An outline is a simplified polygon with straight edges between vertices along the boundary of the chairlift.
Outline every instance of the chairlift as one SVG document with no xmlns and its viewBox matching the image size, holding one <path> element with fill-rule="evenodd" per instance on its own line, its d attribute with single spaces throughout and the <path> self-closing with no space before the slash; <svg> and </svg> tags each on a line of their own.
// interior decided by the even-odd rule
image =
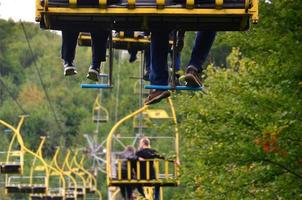
<svg viewBox="0 0 302 200">
<path fill-rule="evenodd" d="M 195 1 L 191 0 L 182 1 L 174 0 L 158 0 L 154 1 L 140 0 L 133 1 L 131 0 L 108 1 L 104 0 L 86 2 L 71 0 L 42 0 L 36 2 L 36 21 L 40 23 L 41 28 L 57 30 L 67 29 L 83 31 L 88 31 L 98 29 L 130 30 L 134 31 L 157 30 L 167 29 L 169 30 L 180 29 L 188 31 L 210 30 L 223 31 L 242 31 L 249 29 L 250 20 L 254 23 L 258 23 L 258 0 L 209 0 L 203 1 L 199 0 Z"/>
<path fill-rule="evenodd" d="M 93 122 L 98 123 L 105 123 L 109 121 L 109 113 L 107 109 L 105 107 L 101 106 L 100 101 L 99 95 L 98 95 L 95 100 L 93 107 L 92 114 L 92 118 Z"/>
<path fill-rule="evenodd" d="M 146 179 L 141 179 L 141 174 L 144 173 L 139 171 L 140 161 L 137 161 L 136 166 L 136 174 L 135 178 L 131 177 L 131 172 L 130 161 L 127 161 L 127 171 L 128 171 L 126 179 L 122 177 L 122 164 L 123 160 L 119 159 L 114 160 L 112 153 L 112 139 L 114 134 L 119 127 L 127 121 L 132 118 L 148 110 L 148 106 L 145 106 L 134 112 L 125 117 L 115 124 L 111 130 L 107 138 L 107 151 L 106 158 L 107 162 L 106 166 L 107 174 L 107 184 L 110 188 L 111 186 L 132 185 L 153 186 L 174 187 L 179 185 L 179 136 L 177 126 L 176 116 L 172 101 L 169 97 L 168 102 L 170 106 L 172 115 L 171 119 L 176 127 L 174 129 L 175 133 L 174 137 L 175 141 L 175 157 L 172 159 L 156 160 L 158 159 L 150 160 L 146 160 Z M 152 180 L 149 174 L 151 166 L 154 163 L 156 177 Z M 112 168 L 113 162 L 117 162 L 117 172 L 116 174 Z M 163 114 L 164 118 L 168 116 Z"/>
</svg>

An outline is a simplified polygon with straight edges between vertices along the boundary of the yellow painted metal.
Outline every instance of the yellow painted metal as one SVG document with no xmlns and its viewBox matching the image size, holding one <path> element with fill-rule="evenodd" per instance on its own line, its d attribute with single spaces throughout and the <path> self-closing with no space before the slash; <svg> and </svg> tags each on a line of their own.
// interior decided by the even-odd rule
<svg viewBox="0 0 302 200">
<path fill-rule="evenodd" d="M 92 111 L 92 117 L 93 119 L 91 120 L 96 121 L 100 120 L 103 121 L 108 121 L 109 119 L 109 113 L 107 109 L 100 104 L 100 98 L 98 94 L 97 96 L 94 103 Z M 99 117 L 98 112 L 101 112 L 100 116 Z M 101 118 L 99 119 L 95 118 L 97 117 Z M 102 113 L 103 115 L 102 117 L 101 115 Z"/>
<path fill-rule="evenodd" d="M 41 141 L 39 146 L 36 152 L 36 154 L 43 158 L 42 153 L 42 149 L 46 139 L 47 138 L 43 136 L 42 138 L 41 136 Z M 32 162 L 30 173 L 30 185 L 34 184 L 33 183 L 33 176 L 36 162 L 37 158 L 36 160 L 37 156 L 36 158 L 35 156 Z M 46 185 L 47 190 L 46 188 L 47 191 L 48 187 L 48 180 L 46 179 L 47 180 Z M 47 166 L 44 166 L 44 168 L 45 170 Z"/>
<path fill-rule="evenodd" d="M 136 184 L 139 179 L 139 183 L 143 184 L 147 183 L 148 184 L 160 184 L 161 180 L 157 179 L 153 180 L 150 180 L 149 174 L 150 170 L 150 164 L 148 160 L 146 160 L 147 164 L 146 168 L 146 175 L 147 180 L 140 180 L 140 176 L 141 174 L 139 164 L 139 162 L 137 162 L 137 180 L 121 180 L 118 176 L 118 180 L 116 180 L 112 179 L 111 166 L 111 149 L 112 139 L 113 135 L 119 126 L 126 121 L 141 113 L 146 111 L 148 108 L 145 104 L 145 106 L 138 110 L 130 114 L 122 119 L 114 125 L 109 134 L 107 138 L 106 149 L 106 156 L 107 164 L 106 162 L 107 179 L 107 183 L 108 185 L 117 183 L 120 184 Z M 174 163 L 174 174 L 176 178 L 170 179 L 172 181 L 178 185 L 179 183 L 178 176 L 179 178 L 179 167 L 180 163 L 179 156 L 179 133 L 178 129 L 177 124 L 176 112 L 172 101 L 169 97 L 167 101 L 170 107 L 172 115 L 173 116 L 169 118 L 172 118 L 175 125 L 175 149 L 176 157 Z M 169 162 L 171 161 L 166 160 L 164 161 L 165 165 L 165 177 L 169 179 Z M 122 168 L 118 167 L 118 173 L 121 173 L 121 169 Z M 160 168 L 155 165 L 155 168 Z M 119 159 L 118 162 L 119 164 Z"/>
<path fill-rule="evenodd" d="M 165 171 L 164 169 L 165 173 L 165 177 L 168 178 L 169 172 L 169 163 L 166 159 L 165 162 Z"/>
<path fill-rule="evenodd" d="M 128 0 L 128 8 L 130 9 L 134 9 L 135 8 L 136 0 Z"/>
<path fill-rule="evenodd" d="M 163 9 L 165 5 L 165 0 L 156 0 L 156 4 L 158 9 Z"/>
<path fill-rule="evenodd" d="M 144 111 L 149 107 L 145 105 L 145 106 L 141 108 L 127 116 L 122 119 L 115 124 L 109 133 L 107 137 L 106 146 L 106 163 L 107 181 L 108 186 L 109 185 L 111 178 L 112 180 L 111 165 L 111 147 L 113 135 L 117 129 L 121 124 L 129 119 L 130 119 L 140 113 Z"/>
<path fill-rule="evenodd" d="M 135 167 L 137 167 L 136 174 L 138 180 L 142 179 L 141 178 L 140 171 L 140 162 L 137 162 L 137 166 Z"/>
<path fill-rule="evenodd" d="M 86 196 L 86 192 L 85 190 L 86 186 L 86 182 L 84 178 L 84 177 L 79 174 L 78 175 L 78 171 L 73 169 L 71 165 L 71 164 L 70 160 L 71 152 L 68 148 L 66 155 L 63 166 L 66 166 L 67 171 L 68 171 L 72 174 L 73 174 L 81 179 L 82 184 L 80 185 L 76 180 L 76 178 L 75 178 L 71 175 L 74 179 L 76 183 L 77 187 L 75 187 L 74 191 L 76 196 L 77 193 L 77 189 L 79 188 L 83 188 L 82 192 L 83 190 L 84 200 Z"/>
<path fill-rule="evenodd" d="M 102 195 L 100 191 L 97 187 L 97 181 L 95 177 L 89 172 L 84 168 L 84 157 L 83 155 L 81 160 L 80 163 L 75 158 L 75 162 L 74 162 L 76 166 L 80 168 L 82 171 L 88 175 L 87 184 L 86 182 L 87 187 L 89 185 L 90 188 L 96 192 L 99 197 L 99 200 L 102 200 Z"/>
<path fill-rule="evenodd" d="M 171 118 L 165 110 L 161 109 L 148 109 L 146 112 L 148 117 L 152 119 L 169 119 Z"/>
<path fill-rule="evenodd" d="M 77 0 L 69 0 L 69 4 L 70 8 L 76 8 L 77 6 Z"/>
<path fill-rule="evenodd" d="M 115 190 L 111 198 L 111 200 L 115 200 L 117 196 L 120 191 L 119 187 L 118 189 Z"/>
<path fill-rule="evenodd" d="M 157 160 L 154 161 L 155 169 L 155 179 L 158 180 L 159 178 L 159 171 L 160 173 L 159 168 L 159 161 Z"/>
<path fill-rule="evenodd" d="M 40 0 L 36 0 L 35 2 L 36 4 L 35 15 L 35 19 L 36 21 L 40 21 L 42 16 L 41 15 L 42 10 L 43 12 L 43 7 L 41 5 L 41 1 Z"/>
<path fill-rule="evenodd" d="M 2 120 L 0 120 L 0 124 L 1 124 L 6 127 L 12 130 L 17 137 L 18 142 L 21 148 L 24 153 L 27 153 L 33 156 L 38 158 L 41 161 L 45 168 L 46 176 L 47 177 L 49 177 L 50 173 L 50 169 L 55 170 L 53 167 L 49 166 L 43 158 L 44 157 L 42 157 L 29 149 L 24 145 L 24 142 L 22 136 L 20 132 L 20 130 L 24 122 L 25 116 L 21 116 L 20 120 L 16 128 Z M 46 183 L 48 186 L 49 182 L 49 181 L 48 178 Z M 8 177 L 6 175 L 6 183 Z M 65 185 L 65 182 L 63 182 L 63 185 Z M 62 175 L 61 178 L 63 178 Z"/>
<path fill-rule="evenodd" d="M 99 0 L 99 7 L 105 9 L 107 5 L 107 0 Z"/>
<path fill-rule="evenodd" d="M 186 8 L 189 9 L 193 9 L 194 7 L 194 0 L 186 0 Z"/>
<path fill-rule="evenodd" d="M 131 178 L 131 172 L 132 168 L 131 170 L 131 164 L 129 160 L 127 160 L 127 176 L 128 180 L 131 180 L 132 176 Z"/>
<path fill-rule="evenodd" d="M 252 23 L 258 23 L 259 17 L 259 0 L 252 0 L 252 5 L 251 9 L 248 10 L 249 14 L 253 17 L 251 17 L 252 21 Z"/>
<path fill-rule="evenodd" d="M 150 180 L 150 162 L 148 159 L 146 162 L 146 179 L 149 180 Z"/>
<path fill-rule="evenodd" d="M 176 154 L 175 167 L 175 176 L 178 177 L 179 177 L 179 168 L 180 162 L 179 145 L 179 133 L 177 119 L 176 113 L 173 103 L 172 99 L 169 96 L 168 101 L 168 102 L 170 106 L 172 114 L 173 119 L 175 126 L 175 150 Z M 179 185 L 179 180 L 178 183 Z"/>
<path fill-rule="evenodd" d="M 137 15 L 156 16 L 160 15 L 165 16 L 201 16 L 199 17 L 206 16 L 224 16 L 229 15 L 233 16 L 240 15 L 240 16 L 245 15 L 253 15 L 245 10 L 247 9 L 220 9 L 220 10 L 212 8 L 204 9 L 192 9 L 188 10 L 187 8 L 167 8 L 163 9 L 151 8 L 137 8 L 133 9 L 123 8 L 109 8 L 105 9 L 91 8 L 79 8 L 75 9 L 58 7 L 54 8 L 49 6 L 48 11 L 44 11 L 42 12 L 48 15 L 75 15 L 79 16 L 84 15 L 92 15 L 96 16 L 100 15 L 107 16 L 117 16 L 121 15 L 125 16 L 130 15 Z"/>
<path fill-rule="evenodd" d="M 215 5 L 216 9 L 222 9 L 223 3 L 225 1 L 221 0 L 215 0 Z"/>
<path fill-rule="evenodd" d="M 118 160 L 118 180 L 122 180 L 122 161 L 120 160 Z"/>
</svg>

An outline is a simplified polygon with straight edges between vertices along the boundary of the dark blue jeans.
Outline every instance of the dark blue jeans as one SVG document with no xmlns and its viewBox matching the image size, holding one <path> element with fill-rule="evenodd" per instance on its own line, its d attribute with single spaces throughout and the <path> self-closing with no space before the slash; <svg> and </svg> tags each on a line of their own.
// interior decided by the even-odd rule
<svg viewBox="0 0 302 200">
<path fill-rule="evenodd" d="M 167 85 L 168 83 L 168 74 L 167 57 L 169 50 L 169 35 L 170 31 L 160 31 L 152 32 L 151 37 L 151 53 L 150 57 L 151 63 L 151 70 L 149 78 L 152 85 Z"/>
<path fill-rule="evenodd" d="M 150 80 L 152 85 L 168 85 L 168 76 L 167 57 L 169 50 L 169 31 L 162 31 L 160 32 L 152 32 L 151 39 L 151 65 Z M 202 69 L 202 66 L 206 60 L 213 43 L 215 39 L 216 33 L 215 31 L 200 31 L 197 33 L 191 56 L 189 64 L 195 66 L 201 73 Z"/>
<path fill-rule="evenodd" d="M 105 31 L 101 30 L 102 31 L 97 31 L 91 32 L 92 50 L 92 66 L 98 69 L 101 63 L 102 62 L 106 60 L 106 52 L 107 40 L 109 33 L 109 31 Z M 62 40 L 61 57 L 64 61 L 65 62 L 72 63 L 75 57 L 76 48 L 77 42 L 77 40 L 79 33 L 78 31 L 68 31 L 64 30 L 63 32 L 62 30 Z"/>
<path fill-rule="evenodd" d="M 202 70 L 202 66 L 206 60 L 213 43 L 215 39 L 216 33 L 215 31 L 199 31 L 197 33 L 190 60 L 189 65 L 192 65 L 197 68 L 200 73 Z"/>
</svg>

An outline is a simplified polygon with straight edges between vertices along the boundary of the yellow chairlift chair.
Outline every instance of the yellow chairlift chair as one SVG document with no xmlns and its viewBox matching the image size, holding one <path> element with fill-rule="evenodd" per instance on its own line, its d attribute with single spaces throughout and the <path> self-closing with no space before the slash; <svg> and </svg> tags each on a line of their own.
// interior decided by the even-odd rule
<svg viewBox="0 0 302 200">
<path fill-rule="evenodd" d="M 145 30 L 178 29 L 195 31 L 202 30 L 231 31 L 247 30 L 249 27 L 250 18 L 253 23 L 258 23 L 258 0 L 184 0 L 158 0 L 154 1 L 144 0 L 114 0 L 114 1 L 100 0 L 36 0 L 36 20 L 42 28 L 53 29 L 57 30 L 68 29 L 83 31 L 88 31 L 101 28 L 111 30 L 131 30 L 136 31 Z"/>
<path fill-rule="evenodd" d="M 24 154 L 25 152 L 23 148 L 24 143 L 20 144 L 19 141 L 23 142 L 23 141 L 19 134 L 21 127 L 24 121 L 24 117 L 21 117 L 21 119 L 19 122 L 18 126 L 14 129 L 13 127 L 9 128 L 7 132 L 11 132 L 12 133 L 12 137 L 7 151 L 4 151 L 0 152 L 0 170 L 1 174 L 21 174 L 23 173 L 24 159 Z M 12 126 L 8 124 L 2 120 L 0 120 L 0 124 L 5 126 L 6 128 Z"/>
<path fill-rule="evenodd" d="M 105 123 L 109 121 L 109 113 L 107 109 L 100 104 L 100 100 L 99 95 L 98 95 L 95 100 L 93 107 L 92 114 L 92 118 L 93 122 L 98 123 Z"/>
<path fill-rule="evenodd" d="M 107 138 L 106 155 L 107 184 L 110 188 L 111 186 L 130 185 L 155 186 L 165 187 L 163 186 L 170 186 L 174 187 L 179 185 L 179 135 L 178 131 L 175 111 L 173 105 L 172 101 L 169 97 L 168 102 L 171 109 L 172 117 L 169 119 L 173 120 L 174 126 L 174 136 L 173 138 L 175 142 L 174 144 L 175 149 L 173 151 L 175 154 L 173 159 L 156 160 L 146 160 L 147 164 L 146 172 L 140 172 L 140 163 L 138 160 L 137 164 L 136 173 L 137 173 L 135 178 L 131 177 L 130 161 L 128 161 L 127 166 L 127 179 L 122 179 L 122 159 L 112 159 L 115 157 L 112 155 L 112 142 L 113 136 L 119 127 L 132 118 L 137 115 L 143 112 L 147 112 L 148 106 L 145 106 L 138 110 L 130 114 L 122 119 L 114 125 L 109 134 Z M 149 175 L 151 164 L 154 161 L 154 165 L 156 177 L 155 179 L 151 179 Z M 142 173 L 146 173 L 146 179 L 141 180 L 140 175 Z M 117 173 L 115 173 L 114 169 L 111 167 L 115 165 L 116 162 L 116 169 Z"/>
<path fill-rule="evenodd" d="M 35 152 L 33 156 L 34 156 L 33 160 L 31 164 L 30 174 L 28 175 L 7 175 L 5 188 L 7 193 L 46 193 L 48 187 L 47 170 L 44 163 L 43 167 L 43 171 L 39 171 L 39 175 L 34 175 L 34 170 L 37 159 L 40 160 L 40 163 L 43 164 L 42 159 L 42 148 L 45 142 L 45 137 L 41 137 L 41 142 L 36 153 Z"/>
<path fill-rule="evenodd" d="M 122 50 L 128 50 L 132 48 L 136 49 L 139 51 L 141 51 L 147 48 L 150 44 L 150 37 L 148 36 L 142 36 L 138 34 L 141 32 L 133 32 L 133 36 L 125 36 L 125 32 L 121 31 L 119 32 L 113 32 L 112 35 L 112 44 L 113 49 Z M 78 42 L 79 46 L 91 46 L 91 37 L 90 33 L 86 32 L 81 32 L 79 35 Z"/>
<path fill-rule="evenodd" d="M 95 194 L 95 198 L 90 197 L 89 199 L 93 199 L 100 200 L 102 199 L 102 195 L 100 191 L 98 190 L 97 185 L 97 180 L 88 170 L 84 168 L 84 156 L 83 154 L 79 163 L 77 159 L 79 151 L 77 149 L 74 154 L 74 156 L 71 162 L 71 166 L 75 166 L 73 168 L 77 170 L 78 174 L 82 176 L 84 178 L 85 182 L 85 192 L 87 196 L 86 197 L 91 194 Z"/>
</svg>

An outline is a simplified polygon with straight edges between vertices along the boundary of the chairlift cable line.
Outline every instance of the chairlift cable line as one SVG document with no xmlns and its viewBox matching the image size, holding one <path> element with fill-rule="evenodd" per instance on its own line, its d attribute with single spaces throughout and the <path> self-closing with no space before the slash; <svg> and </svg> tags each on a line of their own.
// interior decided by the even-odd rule
<svg viewBox="0 0 302 200">
<path fill-rule="evenodd" d="M 46 89 L 43 79 L 41 77 L 41 73 L 39 69 L 35 60 L 34 61 L 33 63 L 38 75 L 40 82 L 45 94 L 47 100 L 51 111 L 52 112 L 56 122 L 58 126 L 61 131 L 62 133 L 63 131 L 61 130 L 63 130 L 61 125 L 59 121 L 54 108 L 50 100 L 50 98 Z M 27 43 L 27 44 L 30 51 L 31 56 L 34 57 L 33 51 L 31 47 L 29 39 L 27 33 L 25 29 L 25 27 L 22 21 L 21 22 L 22 29 Z"/>
<path fill-rule="evenodd" d="M 0 82 L 6 90 L 10 96 L 19 108 L 23 113 L 23 115 L 27 115 L 28 114 L 23 108 L 20 103 L 16 100 L 13 94 L 3 81 L 0 77 Z"/>
</svg>

